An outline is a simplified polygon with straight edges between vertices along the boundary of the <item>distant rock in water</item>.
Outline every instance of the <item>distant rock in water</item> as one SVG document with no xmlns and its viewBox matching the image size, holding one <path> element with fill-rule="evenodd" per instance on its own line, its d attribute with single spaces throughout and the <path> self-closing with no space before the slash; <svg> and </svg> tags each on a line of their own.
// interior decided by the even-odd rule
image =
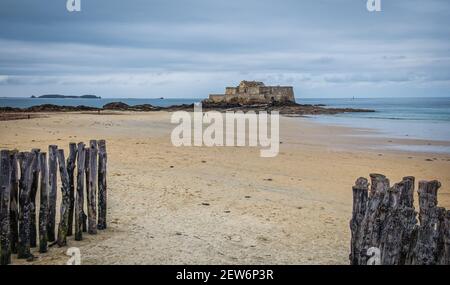
<svg viewBox="0 0 450 285">
<path fill-rule="evenodd" d="M 79 96 L 71 95 L 66 95 L 52 94 L 48 94 L 46 95 L 42 95 L 37 97 L 33 95 L 31 98 L 51 99 L 101 99 L 101 97 L 100 96 L 90 95 L 83 95 Z"/>
<path fill-rule="evenodd" d="M 103 107 L 104 110 L 129 110 L 130 106 L 128 104 L 121 102 L 114 102 L 106 104 Z"/>
<path fill-rule="evenodd" d="M 113 102 L 106 104 L 103 106 L 103 110 L 107 110 L 126 111 L 157 111 L 163 109 L 162 107 L 152 106 L 154 105 L 148 104 L 144 104 L 131 106 L 125 103 L 121 102 Z"/>
<path fill-rule="evenodd" d="M 86 106 L 80 105 L 82 106 L 62 106 L 50 104 L 42 104 L 44 105 L 39 105 L 30 107 L 25 109 L 20 109 L 16 108 L 9 111 L 15 111 L 36 112 L 61 112 L 80 111 L 97 111 L 101 109 L 93 107 Z"/>
</svg>

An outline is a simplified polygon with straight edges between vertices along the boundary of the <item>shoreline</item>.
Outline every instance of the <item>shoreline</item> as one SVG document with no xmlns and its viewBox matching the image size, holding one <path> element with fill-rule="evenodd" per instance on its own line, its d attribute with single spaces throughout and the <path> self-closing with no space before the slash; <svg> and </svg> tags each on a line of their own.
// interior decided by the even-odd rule
<svg viewBox="0 0 450 285">
<path fill-rule="evenodd" d="M 349 133 L 342 134 L 349 139 L 356 138 L 359 140 L 364 140 L 366 144 L 363 150 L 368 151 L 391 151 L 395 152 L 400 151 L 406 153 L 441 154 L 450 154 L 450 140 L 438 139 L 432 137 L 426 138 L 416 137 L 412 135 L 408 136 L 401 136 L 385 129 L 372 127 L 371 126 L 359 127 L 354 124 L 348 124 L 330 123 L 330 120 L 318 120 L 314 117 L 307 116 L 303 117 L 311 123 L 324 126 L 340 128 L 349 130 Z M 349 117 L 348 120 L 358 121 L 361 118 L 357 118 Z"/>
</svg>

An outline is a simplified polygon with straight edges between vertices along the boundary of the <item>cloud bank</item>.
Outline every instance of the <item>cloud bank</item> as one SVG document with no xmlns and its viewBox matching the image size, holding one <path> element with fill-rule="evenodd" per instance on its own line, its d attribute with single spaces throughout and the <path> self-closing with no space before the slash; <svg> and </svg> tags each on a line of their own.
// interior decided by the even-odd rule
<svg viewBox="0 0 450 285">
<path fill-rule="evenodd" d="M 28 96 L 45 93 L 96 94 L 105 97 L 205 97 L 210 93 L 222 92 L 225 85 L 237 85 L 241 79 L 264 81 L 269 84 L 294 85 L 297 97 L 450 96 L 450 2 L 443 0 L 422 1 L 418 0 L 382 0 L 382 13 L 368 13 L 364 0 L 314 1 L 282 0 L 238 0 L 223 1 L 197 0 L 137 0 L 131 1 L 109 0 L 82 1 L 82 11 L 78 13 L 67 13 L 65 0 L 1 0 L 0 8 L 0 96 Z"/>
</svg>

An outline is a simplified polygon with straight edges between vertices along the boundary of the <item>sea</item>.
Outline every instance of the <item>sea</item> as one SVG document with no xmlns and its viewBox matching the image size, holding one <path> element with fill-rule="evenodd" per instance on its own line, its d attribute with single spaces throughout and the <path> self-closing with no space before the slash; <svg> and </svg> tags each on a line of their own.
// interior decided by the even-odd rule
<svg viewBox="0 0 450 285">
<path fill-rule="evenodd" d="M 303 104 L 320 104 L 330 108 L 349 108 L 372 109 L 376 112 L 364 113 L 346 113 L 334 115 L 326 115 L 308 116 L 309 120 L 322 124 L 344 126 L 373 131 L 366 134 L 372 136 L 382 136 L 395 138 L 429 140 L 444 142 L 450 142 L 450 97 L 422 97 L 418 98 L 296 98 L 297 102 Z M 82 105 L 96 107 L 101 107 L 107 103 L 120 101 L 129 105 L 148 104 L 165 107 L 172 105 L 189 104 L 200 102 L 200 98 L 162 99 L 113 98 L 91 99 L 57 99 L 25 98 L 0 98 L 0 107 L 15 107 L 24 108 L 36 105 L 47 104 L 77 106 Z M 446 144 L 433 146 L 421 145 L 398 146 L 402 149 L 416 151 L 450 153 L 450 144 Z"/>
</svg>

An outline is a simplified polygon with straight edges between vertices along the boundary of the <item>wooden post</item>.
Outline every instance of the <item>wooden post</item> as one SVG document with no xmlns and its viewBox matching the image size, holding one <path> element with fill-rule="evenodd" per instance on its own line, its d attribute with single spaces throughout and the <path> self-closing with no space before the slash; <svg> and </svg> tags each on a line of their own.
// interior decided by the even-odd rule
<svg viewBox="0 0 450 285">
<path fill-rule="evenodd" d="M 438 257 L 438 264 L 443 265 L 450 265 L 450 210 L 446 210 L 443 220 L 441 223 L 440 232 L 440 245 L 441 251 Z"/>
<path fill-rule="evenodd" d="M 401 183 L 403 188 L 401 192 L 400 200 L 400 204 L 404 205 L 406 207 L 414 207 L 414 190 L 415 178 L 411 176 L 406 176 L 408 177 L 404 177 Z"/>
<path fill-rule="evenodd" d="M 31 207 L 30 197 L 31 193 L 31 187 L 33 179 L 33 165 L 35 157 L 34 153 L 28 152 L 20 153 L 19 157 L 20 163 L 21 175 L 19 184 L 20 189 L 19 200 L 19 229 L 18 252 L 18 259 L 27 259 L 32 257 L 30 250 L 30 241 Z"/>
<path fill-rule="evenodd" d="M 60 173 L 60 177 L 62 185 L 61 187 L 62 197 L 60 212 L 60 222 L 58 228 L 58 233 L 57 244 L 61 247 L 67 245 L 67 238 L 66 240 L 68 229 L 69 212 L 70 204 L 70 191 L 69 178 L 66 166 L 64 154 L 64 150 L 59 148 L 57 155 Z"/>
<path fill-rule="evenodd" d="M 107 224 L 106 220 L 107 214 L 107 184 L 106 180 L 107 172 L 107 159 L 106 144 L 105 140 L 99 140 L 99 153 L 98 176 L 98 224 L 97 228 L 100 230 L 103 230 L 107 228 Z"/>
<path fill-rule="evenodd" d="M 55 235 L 56 215 L 57 186 L 57 145 L 50 145 L 48 154 L 49 156 L 49 162 L 48 160 L 49 168 L 49 204 L 48 225 L 47 229 L 48 237 L 48 242 L 54 242 L 56 239 Z"/>
<path fill-rule="evenodd" d="M 417 238 L 410 257 L 410 260 L 413 265 L 431 265 L 437 263 L 438 251 L 439 230 L 440 222 L 445 214 L 445 209 L 437 207 L 437 194 L 438 190 L 441 186 L 440 182 L 433 180 L 435 181 L 420 181 L 418 190 L 419 200 L 419 218 L 420 226 L 418 227 Z"/>
<path fill-rule="evenodd" d="M 33 149 L 32 151 L 35 157 L 33 164 L 33 168 L 32 173 L 33 177 L 30 196 L 30 203 L 31 207 L 30 214 L 30 247 L 34 249 L 37 245 L 37 235 L 36 216 L 37 218 L 36 211 L 36 198 L 39 186 L 39 172 L 40 174 L 39 157 L 40 149 Z"/>
<path fill-rule="evenodd" d="M 69 212 L 68 227 L 67 236 L 72 236 L 73 229 L 74 213 L 75 192 L 74 179 L 74 172 L 76 160 L 77 152 L 77 147 L 76 143 L 70 143 L 69 146 L 69 156 L 67 160 L 67 173 L 68 171 L 70 197 Z"/>
<path fill-rule="evenodd" d="M 18 155 L 18 150 L 14 150 L 10 152 L 11 164 L 11 185 L 10 208 L 10 223 L 11 231 L 10 229 L 11 235 L 10 239 L 11 247 L 11 251 L 13 254 L 17 254 L 18 235 L 19 231 L 18 229 L 19 207 L 18 205 L 19 201 L 19 180 Z"/>
<path fill-rule="evenodd" d="M 85 189 L 86 199 L 86 205 L 87 203 L 88 196 L 90 192 L 89 178 L 90 180 L 90 164 L 89 166 L 90 158 L 90 151 L 89 147 L 85 147 L 85 183 L 86 191 Z M 87 221 L 88 217 L 86 213 L 84 211 L 83 220 L 83 232 L 87 232 Z"/>
<path fill-rule="evenodd" d="M 0 153 L 0 265 L 7 265 L 11 263 L 10 238 L 11 233 L 10 232 L 10 213 L 11 179 L 11 171 L 10 152 L 7 150 L 2 150 Z"/>
<path fill-rule="evenodd" d="M 371 182 L 370 192 L 366 212 L 361 224 L 359 236 L 362 238 L 360 247 L 361 253 L 359 257 L 358 264 L 367 264 L 369 257 L 367 254 L 367 250 L 372 247 L 378 247 L 380 243 L 380 237 L 382 226 L 384 222 L 384 214 L 382 208 L 383 199 L 389 187 L 389 180 L 384 175 L 378 174 L 370 174 Z"/>
<path fill-rule="evenodd" d="M 381 264 L 386 265 L 398 265 L 405 264 L 406 258 L 409 251 L 409 246 L 413 237 L 414 230 L 417 223 L 416 214 L 412 204 L 413 199 L 414 181 L 414 177 L 405 177 L 400 183 L 396 183 L 392 188 L 390 188 L 385 196 L 389 200 L 388 205 L 384 210 L 387 212 L 385 221 L 381 232 L 379 249 L 381 253 Z"/>
<path fill-rule="evenodd" d="M 49 178 L 47 168 L 47 156 L 45 152 L 41 152 L 39 155 L 40 169 L 41 176 L 40 193 L 40 199 L 39 222 L 39 252 L 43 253 L 47 252 L 48 234 L 47 230 L 49 209 L 49 199 L 48 182 Z"/>
<path fill-rule="evenodd" d="M 84 143 L 80 142 L 77 150 L 78 154 L 77 161 L 77 187 L 75 203 L 75 240 L 79 241 L 82 240 L 83 222 L 85 220 L 84 215 L 85 217 L 84 208 L 84 181 L 85 159 L 85 151 L 84 147 L 85 147 Z"/>
<path fill-rule="evenodd" d="M 97 183 L 97 140 L 90 140 L 89 157 L 89 185 L 87 198 L 88 216 L 88 234 L 97 234 L 97 211 L 96 207 Z"/>
<path fill-rule="evenodd" d="M 361 177 L 356 180 L 354 188 L 353 189 L 353 205 L 352 218 L 350 222 L 351 236 L 351 244 L 350 263 L 353 265 L 358 265 L 362 252 L 362 241 L 359 235 L 361 230 L 361 224 L 367 209 L 368 189 L 368 179 Z"/>
</svg>

